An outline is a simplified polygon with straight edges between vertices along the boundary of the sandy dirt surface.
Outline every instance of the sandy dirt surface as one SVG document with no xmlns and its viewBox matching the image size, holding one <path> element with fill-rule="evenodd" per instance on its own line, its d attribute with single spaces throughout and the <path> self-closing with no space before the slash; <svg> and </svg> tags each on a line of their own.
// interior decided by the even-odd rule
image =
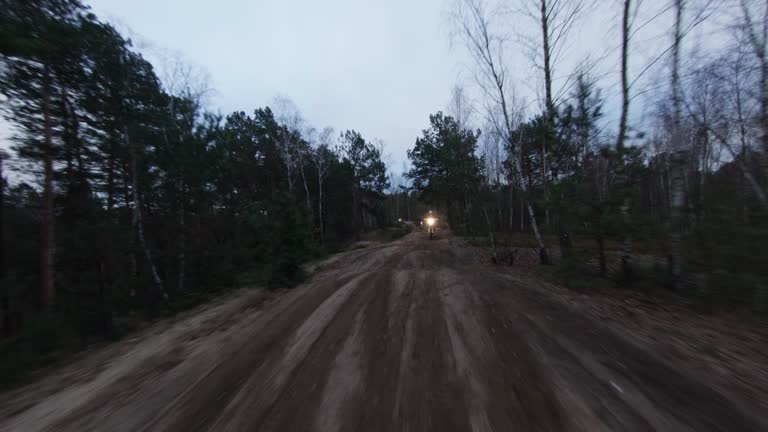
<svg viewBox="0 0 768 432">
<path fill-rule="evenodd" d="M 398 240 L 348 252 L 326 262 L 310 280 L 295 289 L 280 294 L 246 290 L 126 340 L 94 352 L 24 388 L 0 396 L 0 431 L 243 431 L 557 431 L 561 430 L 684 431 L 768 431 L 767 404 L 760 393 L 744 396 L 745 385 L 710 379 L 706 363 L 684 350 L 671 355 L 644 342 L 605 319 L 598 319 L 579 304 L 509 270 L 481 264 L 465 257 L 463 249 L 444 237 L 430 241 L 419 231 Z M 729 376 L 745 376 L 733 370 Z"/>
</svg>

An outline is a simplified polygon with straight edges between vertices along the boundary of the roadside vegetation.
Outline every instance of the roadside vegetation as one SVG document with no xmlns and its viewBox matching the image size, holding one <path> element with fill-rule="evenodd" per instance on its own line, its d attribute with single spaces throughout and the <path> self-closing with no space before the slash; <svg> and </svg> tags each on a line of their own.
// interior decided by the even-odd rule
<svg viewBox="0 0 768 432">
<path fill-rule="evenodd" d="M 410 163 L 399 176 L 386 166 L 383 143 L 351 129 L 314 128 L 288 98 L 278 98 L 269 106 L 224 114 L 211 111 L 206 102 L 211 90 L 200 70 L 171 57 L 158 69 L 117 29 L 92 14 L 79 0 L 0 0 L 0 93 L 3 114 L 13 126 L 13 150 L 0 155 L 0 373 L 4 383 L 98 341 L 116 339 L 139 324 L 198 305 L 236 286 L 291 287 L 303 279 L 305 264 L 342 248 L 364 246 L 366 232 L 377 230 L 377 240 L 398 238 L 408 232 L 401 221 L 417 221 L 431 209 L 452 232 L 488 249 L 494 262 L 520 266 L 523 258 L 541 265 L 536 271 L 574 290 L 619 287 L 671 297 L 709 309 L 740 310 L 760 317 L 768 313 L 768 25 L 768 1 L 723 0 L 621 1 L 612 5 L 613 18 L 603 26 L 618 28 L 616 42 L 607 52 L 593 53 L 569 71 L 560 56 L 572 46 L 585 16 L 605 3 L 576 0 L 454 1 L 450 15 L 452 35 L 469 56 L 472 82 L 455 86 L 447 107 L 425 118 L 425 128 L 406 155 Z M 667 42 L 646 65 L 633 57 L 652 23 L 664 33 L 650 36 Z M 716 30 L 720 43 L 694 49 L 690 33 L 706 23 Z M 515 19 L 534 22 L 537 33 L 516 34 Z M 517 96 L 522 86 L 533 86 L 539 100 L 527 101 Z M 602 88 L 604 64 L 617 78 L 614 88 Z M 531 66 L 529 76 L 514 76 L 520 64 Z M 652 85 L 639 86 L 645 74 L 655 74 Z M 641 116 L 636 103 L 646 101 Z"/>
<path fill-rule="evenodd" d="M 451 11 L 452 34 L 474 61 L 469 67 L 470 83 L 456 85 L 446 110 L 430 116 L 429 125 L 408 154 L 412 166 L 407 174 L 418 197 L 446 214 L 452 231 L 490 249 L 496 263 L 514 263 L 516 255 L 533 255 L 543 267 L 538 271 L 574 289 L 617 286 L 674 298 L 710 309 L 735 309 L 761 315 L 768 313 L 768 204 L 768 42 L 766 38 L 768 2 L 677 0 L 665 3 L 619 1 L 606 28 L 617 25 L 619 37 L 608 53 L 591 53 L 575 69 L 566 71 L 561 59 L 597 3 L 574 1 L 523 0 L 511 2 L 456 0 Z M 661 30 L 652 37 L 666 41 L 649 64 L 631 62 L 650 24 Z M 705 48 L 691 42 L 689 33 L 706 24 L 719 41 Z M 603 79 L 595 71 L 605 66 L 619 75 L 614 89 L 600 88 Z M 519 97 L 518 88 L 535 82 L 538 98 L 533 104 Z M 532 75 L 518 76 L 513 72 L 519 63 L 534 65 Z M 517 20 L 528 20 L 538 32 L 521 34 Z M 652 85 L 638 86 L 644 74 L 653 74 Z M 644 109 L 642 118 L 631 111 Z"/>
<path fill-rule="evenodd" d="M 207 82 L 197 69 L 171 57 L 157 70 L 118 30 L 94 16 L 77 0 L 0 1 L 0 85 L 3 113 L 15 128 L 13 152 L 1 155 L 0 182 L 0 292 L 2 329 L 0 371 L 4 385 L 22 377 L 21 373 L 52 362 L 94 342 L 116 338 L 143 322 L 183 310 L 237 286 L 289 287 L 303 279 L 302 265 L 348 245 L 363 233 L 392 223 L 394 216 L 384 195 L 390 181 L 382 157 L 382 147 L 353 130 L 314 129 L 289 100 L 280 97 L 269 107 L 221 115 L 206 107 Z"/>
</svg>

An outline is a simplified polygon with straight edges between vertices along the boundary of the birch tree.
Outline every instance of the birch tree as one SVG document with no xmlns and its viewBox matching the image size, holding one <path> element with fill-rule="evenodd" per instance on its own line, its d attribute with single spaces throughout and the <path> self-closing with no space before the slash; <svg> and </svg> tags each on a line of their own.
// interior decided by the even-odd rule
<svg viewBox="0 0 768 432">
<path fill-rule="evenodd" d="M 297 141 L 304 126 L 305 121 L 295 104 L 289 99 L 285 97 L 276 97 L 273 102 L 276 115 L 276 119 L 281 126 L 278 139 L 279 147 L 284 164 L 289 192 L 293 192 L 297 172 L 299 165 L 297 150 L 298 145 Z"/>
<path fill-rule="evenodd" d="M 760 103 L 759 123 L 762 133 L 763 167 L 768 176 L 768 0 L 764 0 L 751 2 L 747 0 L 739 0 L 741 18 L 737 25 L 741 31 L 740 38 L 750 46 L 756 61 L 759 72 L 759 77 L 757 93 Z"/>
<path fill-rule="evenodd" d="M 6 182 L 3 172 L 3 166 L 4 160 L 8 158 L 8 154 L 0 149 L 0 282 L 4 280 L 6 273 L 5 253 L 4 222 L 3 215 L 4 217 L 4 202 Z"/>
<path fill-rule="evenodd" d="M 549 212 L 550 203 L 548 185 L 549 181 L 548 156 L 548 149 L 551 145 L 552 136 L 556 126 L 557 110 L 555 98 L 553 94 L 553 76 L 555 69 L 555 64 L 562 53 L 570 32 L 584 6 L 582 0 L 538 0 L 538 19 L 541 29 L 541 55 L 544 78 L 544 103 L 545 133 L 541 138 L 542 180 L 544 188 L 546 207 L 546 221 L 549 226 Z M 563 223 L 563 217 L 559 217 L 559 233 L 561 253 L 564 257 L 569 255 L 571 247 L 570 237 Z"/>
<path fill-rule="evenodd" d="M 684 0 L 675 0 L 675 19 L 673 39 L 671 74 L 672 108 L 672 139 L 671 143 L 672 159 L 672 196 L 670 222 L 671 228 L 670 241 L 669 267 L 671 274 L 673 287 L 681 276 L 682 262 L 681 244 L 683 225 L 682 215 L 685 199 L 684 171 L 688 153 L 684 147 L 683 132 L 681 122 L 681 114 L 680 61 L 680 54 L 682 38 L 682 24 L 684 4 Z"/>
<path fill-rule="evenodd" d="M 167 98 L 167 109 L 175 145 L 173 150 L 174 160 L 171 165 L 175 174 L 172 186 L 175 190 L 175 196 L 178 227 L 177 252 L 177 265 L 178 269 L 177 286 L 179 292 L 183 292 L 186 276 L 187 220 L 187 174 L 185 168 L 192 163 L 187 159 L 195 156 L 189 152 L 190 142 L 194 140 L 194 130 L 197 119 L 206 99 L 212 92 L 208 75 L 204 70 L 184 60 L 180 54 L 164 52 L 161 58 L 162 69 L 160 80 L 163 90 L 171 97 Z M 163 135 L 166 147 L 172 147 L 170 134 L 164 122 L 163 127 Z M 183 109 L 177 106 L 180 101 L 186 102 L 188 106 Z"/>
<path fill-rule="evenodd" d="M 631 0 L 624 0 L 623 4 L 622 21 L 621 29 L 622 33 L 621 58 L 621 77 L 622 103 L 619 128 L 617 137 L 616 148 L 616 152 L 619 158 L 623 156 L 626 135 L 630 98 L 630 86 L 628 78 L 628 64 L 630 33 L 630 22 Z M 632 250 L 631 239 L 628 229 L 630 224 L 629 219 L 630 197 L 627 195 L 622 206 L 622 210 L 625 226 L 625 233 L 621 257 L 622 268 L 625 276 L 629 277 L 631 273 L 631 256 Z"/>
<path fill-rule="evenodd" d="M 515 106 L 510 83 L 508 77 L 508 70 L 505 66 L 503 55 L 506 38 L 494 33 L 491 27 L 490 14 L 484 0 L 459 0 L 454 11 L 453 19 L 456 30 L 474 61 L 476 67 L 475 80 L 486 98 L 488 115 L 499 135 L 504 137 L 510 149 L 517 172 L 522 173 L 521 151 L 516 151 L 519 145 L 519 139 L 514 132 L 523 117 L 519 107 Z M 532 230 L 537 243 L 542 264 L 549 264 L 549 255 L 539 229 L 532 203 L 527 199 L 526 205 Z M 518 187 L 524 194 L 528 194 L 528 187 L 521 175 Z"/>
<path fill-rule="evenodd" d="M 145 235 L 142 199 L 141 194 L 139 161 L 140 153 L 143 153 L 137 140 L 131 138 L 132 128 L 141 128 L 141 117 L 146 114 L 140 111 L 140 107 L 151 106 L 152 97 L 159 92 L 159 83 L 153 73 L 151 65 L 141 57 L 131 52 L 124 45 L 122 69 L 124 78 L 122 100 L 123 100 L 122 135 L 124 146 L 128 153 L 128 161 L 130 177 L 130 185 L 132 205 L 132 223 L 134 230 L 134 237 L 146 260 L 154 288 L 167 303 L 169 297 L 159 273 Z"/>
<path fill-rule="evenodd" d="M 322 244 L 324 240 L 324 224 L 323 201 L 323 184 L 328 175 L 329 168 L 335 157 L 331 149 L 332 139 L 334 132 L 333 128 L 329 127 L 325 127 L 320 133 L 317 141 L 318 145 L 313 154 L 313 160 L 317 173 L 318 195 L 318 206 L 319 236 Z"/>
<path fill-rule="evenodd" d="M 310 152 L 317 138 L 318 133 L 315 128 L 310 126 L 305 128 L 304 135 L 306 143 L 300 140 L 296 149 L 296 157 L 300 175 L 302 182 L 305 195 L 306 206 L 310 213 L 312 212 L 311 200 L 308 183 L 308 177 L 305 171 L 305 166 L 310 162 L 311 158 Z"/>
</svg>

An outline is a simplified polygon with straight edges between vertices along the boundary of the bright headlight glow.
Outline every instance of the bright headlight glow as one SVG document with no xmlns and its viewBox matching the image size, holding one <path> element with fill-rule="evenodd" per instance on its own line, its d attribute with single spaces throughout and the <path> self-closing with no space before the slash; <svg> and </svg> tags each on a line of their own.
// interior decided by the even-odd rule
<svg viewBox="0 0 768 432">
<path fill-rule="evenodd" d="M 433 226 L 435 224 L 436 220 L 436 219 L 432 217 L 428 217 L 426 220 L 426 221 L 429 226 Z"/>
</svg>

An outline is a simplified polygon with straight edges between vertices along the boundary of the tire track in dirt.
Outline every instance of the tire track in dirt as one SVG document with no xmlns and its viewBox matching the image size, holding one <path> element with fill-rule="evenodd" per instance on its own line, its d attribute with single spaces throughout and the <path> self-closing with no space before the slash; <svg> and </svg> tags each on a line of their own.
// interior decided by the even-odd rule
<svg viewBox="0 0 768 432">
<path fill-rule="evenodd" d="M 356 399 L 363 396 L 363 386 L 361 382 L 364 366 L 360 359 L 362 343 L 361 327 L 364 311 L 360 310 L 356 315 L 353 330 L 344 343 L 334 360 L 328 375 L 314 418 L 314 430 L 333 432 L 341 431 L 344 424 L 342 417 L 347 413 L 356 411 L 352 408 Z"/>
<path fill-rule="evenodd" d="M 128 375 L 94 397 L 96 404 L 88 404 L 52 426 L 50 430 L 88 430 L 96 427 L 90 423 L 93 419 L 101 419 L 98 427 L 110 430 L 155 430 L 159 429 L 184 430 L 195 430 L 203 427 L 213 414 L 242 384 L 247 376 L 242 374 L 242 370 L 249 370 L 260 363 L 266 352 L 278 345 L 281 337 L 298 324 L 289 318 L 297 316 L 306 316 L 344 281 L 352 280 L 353 275 L 343 275 L 337 279 L 320 281 L 315 290 L 304 297 L 291 292 L 262 314 L 256 313 L 243 329 L 229 329 L 230 334 L 224 350 L 207 354 L 212 360 L 198 354 L 193 360 L 154 379 L 132 379 Z M 119 387 L 119 382 L 126 382 L 130 387 Z"/>
<path fill-rule="evenodd" d="M 242 387 L 212 425 L 210 429 L 219 431 L 253 429 L 257 427 L 261 430 L 307 430 L 311 410 L 306 407 L 317 407 L 326 376 L 345 339 L 350 335 L 356 314 L 370 297 L 371 281 L 385 273 L 364 271 L 360 275 L 340 288 L 310 314 L 301 319 L 302 323 L 281 351 L 264 362 Z M 380 265 L 385 268 L 401 258 L 390 250 L 385 254 L 375 254 L 367 265 Z M 304 411 L 306 415 L 296 416 L 299 411 Z"/>
<path fill-rule="evenodd" d="M 560 387 L 575 395 L 570 400 L 589 405 L 588 410 L 593 419 L 586 421 L 582 410 L 581 421 L 591 426 L 579 430 L 596 430 L 598 424 L 602 430 L 675 430 L 750 431 L 763 430 L 766 426 L 701 381 L 694 379 L 683 370 L 675 370 L 651 353 L 643 351 L 583 316 L 568 310 L 563 306 L 545 298 L 533 289 L 518 285 L 503 275 L 490 271 L 480 292 L 487 302 L 499 303 L 510 322 L 528 328 L 529 339 L 537 346 L 539 364 L 545 365 L 561 364 L 567 367 L 551 371 Z"/>
<path fill-rule="evenodd" d="M 294 332 L 290 340 L 263 361 L 254 365 L 258 367 L 217 415 L 210 429 L 215 430 L 242 430 L 260 422 L 280 395 L 294 370 L 304 359 L 312 345 L 340 308 L 354 291 L 361 276 L 344 285 L 315 310 Z M 241 373 L 253 369 L 239 369 Z"/>
<path fill-rule="evenodd" d="M 399 369 L 399 375 L 393 426 L 387 430 L 410 431 L 462 431 L 471 430 L 466 407 L 464 383 L 460 380 L 455 359 L 452 354 L 448 330 L 437 287 L 441 266 L 433 264 L 445 262 L 447 251 L 443 250 L 444 245 L 436 243 L 434 249 L 426 252 L 417 250 L 412 263 L 417 275 L 410 307 Z"/>
<path fill-rule="evenodd" d="M 361 339 L 362 312 L 374 294 L 378 279 L 387 274 L 381 271 L 367 274 L 355 282 L 355 291 L 337 310 L 318 336 L 309 346 L 303 360 L 296 367 L 263 419 L 256 419 L 252 413 L 253 421 L 249 426 L 265 431 L 276 430 L 313 430 L 312 426 L 323 402 L 326 390 L 337 392 L 335 396 L 342 405 L 351 389 L 343 387 L 347 384 L 360 387 L 359 378 L 365 363 L 360 358 L 362 348 Z M 339 426 L 330 416 L 324 422 L 329 426 Z M 381 268 L 391 266 L 390 261 L 396 261 L 400 257 L 396 257 L 383 264 Z M 330 376 L 336 366 L 336 376 Z M 331 386 L 339 385 L 339 387 L 329 389 L 329 381 Z M 309 316 L 307 323 L 316 319 Z M 340 378 L 336 383 L 330 378 Z M 278 367 L 285 367 L 282 361 Z M 300 411 L 304 415 L 295 415 Z"/>
<path fill-rule="evenodd" d="M 306 430 L 341 431 L 375 430 L 385 427 L 387 421 L 382 421 L 391 410 L 394 398 L 392 392 L 388 390 L 396 382 L 397 362 L 390 362 L 392 354 L 399 354 L 402 346 L 402 333 L 397 330 L 392 320 L 393 316 L 389 312 L 403 291 L 392 289 L 398 284 L 397 275 L 401 264 L 408 256 L 407 250 L 400 257 L 381 267 L 371 279 L 365 303 L 360 307 L 356 318 L 355 329 L 334 361 L 335 366 L 331 370 L 325 383 L 321 400 L 313 414 L 313 427 Z"/>
<path fill-rule="evenodd" d="M 86 388 L 92 388 L 87 398 L 70 400 L 76 407 L 62 415 L 50 420 L 45 430 L 63 431 L 70 430 L 76 431 L 103 428 L 111 430 L 138 430 L 153 414 L 169 404 L 187 386 L 203 377 L 218 360 L 217 350 L 233 346 L 227 333 L 237 333 L 259 321 L 260 313 L 248 313 L 249 303 L 235 303 L 236 311 L 230 307 L 213 316 L 193 317 L 190 323 L 179 324 L 173 331 L 148 338 L 149 342 L 117 360 L 118 364 L 132 357 L 141 359 L 123 367 L 107 367 L 107 373 L 112 372 L 112 382 L 101 388 L 87 382 Z M 195 339 L 203 337 L 206 344 L 187 344 Z M 146 350 L 156 352 L 149 357 L 142 357 Z M 162 348 L 156 350 L 152 347 L 162 343 Z M 35 430 L 24 426 L 21 430 Z M 194 357 L 194 363 L 187 360 Z M 235 325 L 231 320 L 238 321 Z"/>
<path fill-rule="evenodd" d="M 729 430 L 765 430 L 759 420 L 744 413 L 729 399 L 604 328 L 547 297 L 544 292 L 520 284 L 494 268 L 463 262 L 446 239 L 428 241 L 419 232 L 389 244 L 341 255 L 310 280 L 260 309 L 251 310 L 247 303 L 231 305 L 174 327 L 173 332 L 154 336 L 145 344 L 154 348 L 149 352 L 128 352 L 117 369 L 100 374 L 97 386 L 76 387 L 51 396 L 59 404 L 65 394 L 87 394 L 87 398 L 69 405 L 48 407 L 41 403 L 11 421 L 1 420 L 0 430 L 107 430 L 232 431 L 236 430 L 289 431 L 474 431 Z M 34 413 L 49 413 L 35 423 Z M 136 360 L 133 369 L 125 360 L 131 356 Z"/>
<path fill-rule="evenodd" d="M 196 355 L 194 361 L 151 380 L 133 379 L 127 376 L 91 399 L 97 403 L 89 403 L 52 426 L 51 430 L 84 430 L 95 429 L 92 419 L 100 419 L 99 426 L 114 430 L 205 430 L 249 377 L 243 371 L 255 370 L 272 353 L 281 351 L 287 343 L 284 335 L 293 333 L 306 317 L 339 288 L 356 277 L 361 277 L 381 260 L 392 254 L 385 251 L 371 256 L 366 260 L 361 260 L 365 253 L 357 251 L 341 258 L 336 264 L 337 271 L 318 275 L 306 284 L 291 291 L 266 310 L 255 314 L 256 319 L 249 319 L 241 329 L 230 328 L 225 350 L 206 355 Z M 353 260 L 358 262 L 355 266 L 345 265 Z M 212 356 L 219 360 L 211 361 L 204 358 Z M 128 387 L 117 386 L 121 382 L 127 383 Z"/>
<path fill-rule="evenodd" d="M 366 355 L 368 367 L 365 381 L 366 392 L 358 407 L 348 430 L 390 431 L 395 430 L 465 430 L 467 424 L 460 390 L 455 383 L 455 369 L 450 359 L 444 323 L 433 283 L 437 269 L 425 270 L 425 266 L 434 260 L 441 252 L 410 247 L 388 279 L 389 283 L 376 289 L 377 296 L 366 309 L 365 332 Z"/>
<path fill-rule="evenodd" d="M 545 430 L 558 431 L 563 429 L 561 409 L 552 390 L 550 381 L 540 368 L 523 336 L 525 329 L 509 326 L 505 329 L 492 319 L 495 305 L 481 302 L 474 288 L 476 284 L 472 272 L 462 272 L 451 269 L 444 271 L 439 285 L 443 291 L 443 302 L 448 319 L 452 344 L 463 375 L 468 384 L 467 398 L 474 431 L 509 430 Z"/>
<path fill-rule="evenodd" d="M 545 385 L 538 384 L 540 397 L 552 403 L 556 402 L 559 407 L 561 422 L 555 430 L 607 431 L 614 430 L 655 430 L 650 425 L 622 400 L 613 396 L 614 389 L 581 367 L 577 359 L 562 349 L 556 350 L 549 338 L 536 331 L 535 326 L 523 315 L 528 306 L 517 301 L 514 305 L 498 301 L 498 297 L 482 292 L 477 295 L 477 299 L 485 313 L 484 318 L 487 328 L 491 329 L 493 343 L 504 358 L 514 360 L 515 376 L 525 376 L 524 380 L 530 380 L 533 375 L 538 381 L 547 380 Z M 488 285 L 488 279 L 484 277 L 484 283 Z M 520 347 L 527 348 L 521 353 Z M 527 386 L 529 394 L 532 387 Z M 521 369 L 521 363 L 527 370 Z"/>
<path fill-rule="evenodd" d="M 367 429 L 371 431 L 384 431 L 393 429 L 394 412 L 397 401 L 397 391 L 402 359 L 405 355 L 407 323 L 410 319 L 411 307 L 417 283 L 416 277 L 410 272 L 403 270 L 403 263 L 410 259 L 410 250 L 389 277 L 389 286 L 379 286 L 376 291 L 377 296 L 368 306 L 365 311 L 364 332 L 365 357 L 368 365 L 364 381 L 368 392 L 358 404 L 359 413 L 355 419 L 358 430 Z"/>
</svg>

